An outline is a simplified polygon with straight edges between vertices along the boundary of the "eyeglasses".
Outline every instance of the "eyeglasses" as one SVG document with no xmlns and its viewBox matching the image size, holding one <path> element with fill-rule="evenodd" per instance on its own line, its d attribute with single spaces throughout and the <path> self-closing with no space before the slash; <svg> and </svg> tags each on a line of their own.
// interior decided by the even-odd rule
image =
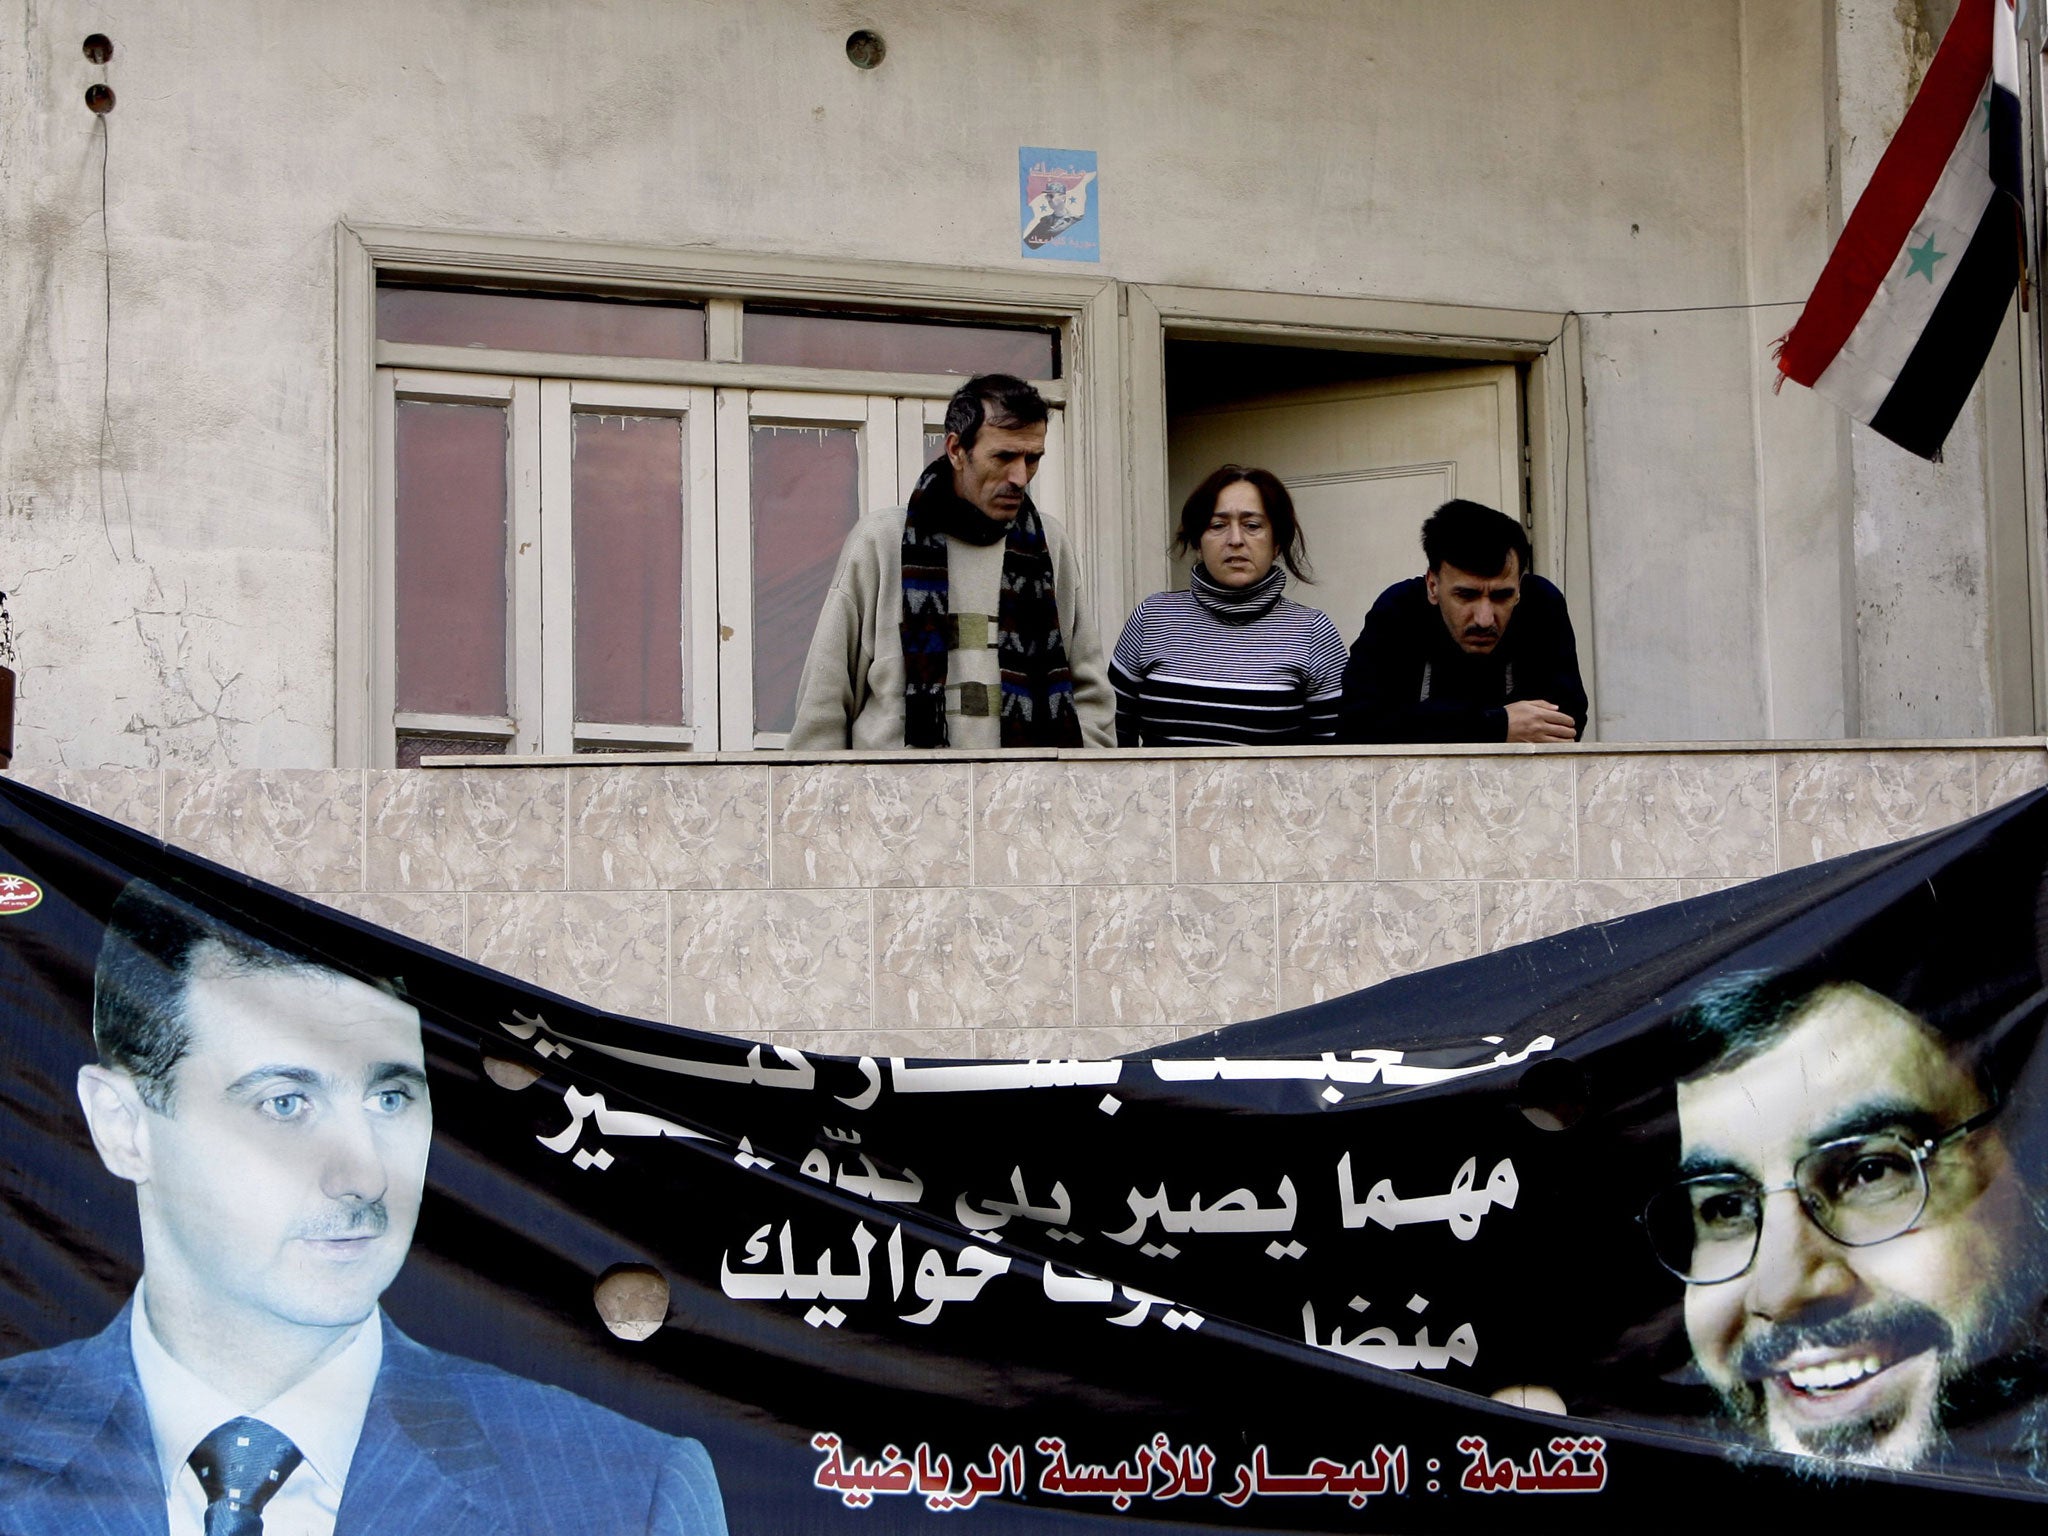
<svg viewBox="0 0 2048 1536">
<path fill-rule="evenodd" d="M 1678 1181 L 1651 1199 L 1639 1217 L 1659 1262 L 1679 1279 L 1694 1285 L 1720 1284 L 1737 1278 L 1750 1269 L 1759 1248 L 1764 1201 L 1772 1194 L 1794 1189 L 1804 1212 L 1825 1235 L 1846 1247 L 1870 1247 L 1904 1234 L 1918 1222 L 1930 1199 L 1926 1163 L 1949 1145 L 1988 1123 L 1996 1110 L 1987 1110 L 1936 1138 L 1913 1141 L 1894 1133 L 1846 1137 L 1811 1148 L 1794 1165 L 1790 1183 L 1766 1187 L 1741 1172 L 1712 1173 Z"/>
</svg>

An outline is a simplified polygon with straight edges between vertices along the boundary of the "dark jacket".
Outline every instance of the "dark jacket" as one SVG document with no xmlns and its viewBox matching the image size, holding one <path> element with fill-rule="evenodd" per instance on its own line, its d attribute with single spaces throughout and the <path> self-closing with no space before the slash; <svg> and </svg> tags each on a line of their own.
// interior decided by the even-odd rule
<svg viewBox="0 0 2048 1536">
<path fill-rule="evenodd" d="M 1351 652 L 1345 678 L 1339 726 L 1340 741 L 1367 743 L 1494 742 L 1506 740 L 1506 703 L 1535 699 L 1547 700 L 1570 715 L 1582 735 L 1589 707 L 1577 665 L 1576 644 L 1562 593 L 1545 579 L 1531 574 L 1522 581 L 1520 597 L 1498 645 L 1490 656 L 1469 656 L 1451 638 L 1439 608 L 1429 602 L 1424 577 L 1392 584 L 1376 601 Z"/>
</svg>

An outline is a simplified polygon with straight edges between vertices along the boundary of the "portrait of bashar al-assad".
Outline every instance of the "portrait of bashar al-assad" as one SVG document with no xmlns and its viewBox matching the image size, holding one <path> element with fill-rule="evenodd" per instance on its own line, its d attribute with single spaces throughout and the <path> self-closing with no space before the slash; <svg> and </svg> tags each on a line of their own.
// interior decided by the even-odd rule
<svg viewBox="0 0 2048 1536">
<path fill-rule="evenodd" d="M 1744 1439 L 1826 1463 L 1912 1468 L 1987 1457 L 2037 1468 L 2042 1237 L 2036 1207 L 2001 1116 L 2005 1103 L 1985 1040 L 1954 1040 L 1893 999 L 1852 981 L 1742 973 L 1710 985 L 1680 1021 L 1705 1063 L 1676 1086 L 1681 1161 L 1675 1179 L 1648 1202 L 1642 1217 L 1658 1259 L 1684 1283 L 1683 1319 L 1695 1367 Z"/>
<path fill-rule="evenodd" d="M 407 1258 L 425 1182 L 433 1120 L 419 1014 L 395 989 L 273 947 L 140 880 L 116 900 L 93 975 L 95 1060 L 78 1070 L 78 1099 L 101 1162 L 135 1191 L 144 1267 L 133 1298 L 99 1335 L 0 1362 L 0 1506 L 10 1533 L 167 1529 L 170 1536 L 302 1533 L 639 1531 L 723 1535 L 723 1508 L 710 1459 L 697 1441 L 663 1434 L 568 1393 L 414 1343 L 383 1317 L 379 1301 Z"/>
</svg>

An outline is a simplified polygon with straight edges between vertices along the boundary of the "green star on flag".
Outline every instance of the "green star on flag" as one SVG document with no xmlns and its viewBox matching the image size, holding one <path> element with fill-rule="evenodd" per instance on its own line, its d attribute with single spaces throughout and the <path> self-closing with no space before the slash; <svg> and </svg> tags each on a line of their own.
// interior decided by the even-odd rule
<svg viewBox="0 0 2048 1536">
<path fill-rule="evenodd" d="M 1934 263 L 1950 254 L 1936 249 L 1931 233 L 1920 247 L 1910 246 L 1906 248 L 1909 259 L 1908 277 L 1917 274 L 1925 276 L 1931 285 L 1934 279 Z"/>
</svg>

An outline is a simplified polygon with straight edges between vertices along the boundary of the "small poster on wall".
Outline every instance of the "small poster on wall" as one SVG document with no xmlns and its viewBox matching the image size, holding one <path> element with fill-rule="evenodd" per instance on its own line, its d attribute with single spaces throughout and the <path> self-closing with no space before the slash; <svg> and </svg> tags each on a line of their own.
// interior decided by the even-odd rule
<svg viewBox="0 0 2048 1536">
<path fill-rule="evenodd" d="M 1023 147 L 1019 151 L 1021 254 L 1028 258 L 1091 261 L 1100 260 L 1097 158 L 1095 151 Z"/>
</svg>

